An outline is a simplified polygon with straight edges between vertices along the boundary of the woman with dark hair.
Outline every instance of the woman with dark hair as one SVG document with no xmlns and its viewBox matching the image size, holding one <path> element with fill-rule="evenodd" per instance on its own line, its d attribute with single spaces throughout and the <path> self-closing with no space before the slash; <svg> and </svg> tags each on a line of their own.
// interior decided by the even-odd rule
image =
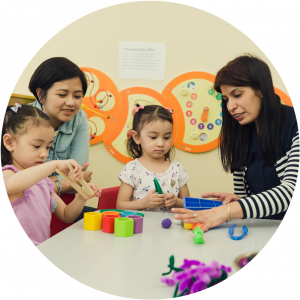
<svg viewBox="0 0 300 300">
<path fill-rule="evenodd" d="M 224 171 L 233 173 L 234 183 L 234 194 L 224 193 L 206 193 L 201 196 L 204 198 L 213 197 L 225 204 L 213 209 L 196 212 L 185 209 L 172 209 L 173 213 L 182 213 L 176 219 L 184 219 L 190 223 L 202 222 L 204 231 L 233 219 L 242 218 L 262 218 L 282 220 L 288 207 L 295 188 L 299 163 L 299 145 L 298 128 L 295 113 L 293 108 L 282 104 L 280 98 L 275 93 L 270 70 L 267 64 L 258 58 L 250 55 L 243 55 L 231 61 L 217 73 L 214 88 L 217 92 L 222 93 L 222 108 L 223 122 L 220 135 L 220 155 Z"/>
<path fill-rule="evenodd" d="M 85 113 L 81 108 L 82 101 L 87 89 L 87 82 L 84 74 L 77 65 L 66 58 L 62 57 L 53 57 L 40 64 L 31 77 L 29 84 L 29 89 L 37 99 L 34 103 L 30 104 L 42 110 L 48 115 L 51 120 L 55 130 L 53 142 L 46 161 L 73 159 L 81 165 L 83 171 L 88 167 L 89 153 L 89 129 L 87 117 Z M 49 177 L 54 183 L 55 191 L 59 196 L 66 192 L 69 192 L 61 198 L 68 203 L 74 198 L 74 189 L 65 182 L 59 174 L 55 173 Z M 92 171 L 83 172 L 85 181 L 90 182 Z M 94 209 L 84 208 L 89 211 Z"/>
</svg>

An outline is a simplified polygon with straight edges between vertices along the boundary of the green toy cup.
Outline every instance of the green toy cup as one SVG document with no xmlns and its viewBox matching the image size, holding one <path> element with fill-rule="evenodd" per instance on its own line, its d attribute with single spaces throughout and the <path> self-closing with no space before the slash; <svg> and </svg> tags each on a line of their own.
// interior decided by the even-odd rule
<svg viewBox="0 0 300 300">
<path fill-rule="evenodd" d="M 134 220 L 129 218 L 115 218 L 114 223 L 114 232 L 115 236 L 122 237 L 126 237 L 133 236 L 134 226 Z"/>
</svg>

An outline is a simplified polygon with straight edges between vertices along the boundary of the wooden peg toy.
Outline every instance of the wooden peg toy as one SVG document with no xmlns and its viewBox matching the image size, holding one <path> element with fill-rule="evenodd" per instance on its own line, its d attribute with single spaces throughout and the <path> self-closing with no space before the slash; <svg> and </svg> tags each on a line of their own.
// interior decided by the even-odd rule
<svg viewBox="0 0 300 300">
<path fill-rule="evenodd" d="M 82 187 L 79 186 L 76 182 L 72 180 L 65 174 L 58 169 L 56 169 L 56 172 L 65 180 L 80 194 L 86 199 L 94 195 L 94 193 L 93 191 L 84 179 L 80 179 L 78 180 Z M 73 171 L 73 168 L 68 162 L 67 165 L 71 172 Z"/>
</svg>

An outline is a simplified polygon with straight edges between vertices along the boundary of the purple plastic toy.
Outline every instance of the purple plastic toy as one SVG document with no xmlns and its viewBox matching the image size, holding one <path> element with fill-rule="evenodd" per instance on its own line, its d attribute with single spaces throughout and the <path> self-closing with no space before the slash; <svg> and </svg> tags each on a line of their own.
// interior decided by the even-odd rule
<svg viewBox="0 0 300 300">
<path fill-rule="evenodd" d="M 172 221 L 168 218 L 167 218 L 163 220 L 161 224 L 163 228 L 167 228 L 171 227 L 172 223 Z"/>
<path fill-rule="evenodd" d="M 127 215 L 129 216 L 125 216 L 125 218 L 129 218 L 133 219 L 134 223 L 134 234 L 142 233 L 143 231 L 143 217 L 138 215 Z"/>
</svg>

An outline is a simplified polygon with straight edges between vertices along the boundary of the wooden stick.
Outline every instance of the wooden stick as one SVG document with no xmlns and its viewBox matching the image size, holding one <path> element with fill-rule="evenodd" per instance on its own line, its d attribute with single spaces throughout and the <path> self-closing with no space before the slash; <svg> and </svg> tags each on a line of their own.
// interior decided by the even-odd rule
<svg viewBox="0 0 300 300">
<path fill-rule="evenodd" d="M 93 196 L 94 194 L 93 190 L 90 187 L 84 179 L 80 179 L 78 180 L 82 187 L 82 190 L 89 196 Z M 71 164 L 69 163 L 67 163 L 67 165 L 71 172 L 73 172 L 73 168 Z"/>
<path fill-rule="evenodd" d="M 80 194 L 86 199 L 89 197 L 82 189 L 77 183 L 72 180 L 65 174 L 58 169 L 56 169 L 56 173 L 57 173 L 66 181 Z"/>
</svg>

